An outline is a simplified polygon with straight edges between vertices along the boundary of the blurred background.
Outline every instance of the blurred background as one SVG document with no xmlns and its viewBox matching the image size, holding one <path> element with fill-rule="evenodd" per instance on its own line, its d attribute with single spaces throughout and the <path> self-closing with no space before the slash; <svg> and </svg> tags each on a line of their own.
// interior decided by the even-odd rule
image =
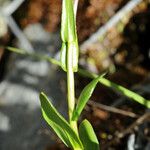
<svg viewBox="0 0 150 150">
<path fill-rule="evenodd" d="M 61 6 L 62 0 L 0 0 L 0 150 L 63 150 L 67 149 L 59 140 L 47 125 L 41 115 L 39 99 L 39 94 L 42 90 L 47 94 L 59 111 L 67 118 L 66 93 L 66 75 L 59 67 L 48 62 L 29 55 L 22 55 L 11 52 L 6 49 L 7 46 L 17 47 L 25 50 L 31 55 L 34 53 L 45 56 L 46 55 L 59 60 L 59 54 L 61 46 L 60 32 L 61 10 Z M 99 74 L 105 71 L 108 71 L 106 78 L 114 82 L 132 90 L 138 93 L 147 99 L 150 99 L 150 0 L 79 0 L 77 16 L 77 29 L 80 47 L 80 58 L 79 63 L 80 67 L 91 72 Z M 91 97 L 92 101 L 88 104 L 83 113 L 81 119 L 86 117 L 92 124 L 100 141 L 102 150 L 150 150 L 150 120 L 149 109 L 142 106 L 119 94 L 119 93 L 99 84 Z M 76 96 L 78 96 L 87 83 L 91 80 L 79 74 L 75 74 L 76 86 Z"/>
</svg>

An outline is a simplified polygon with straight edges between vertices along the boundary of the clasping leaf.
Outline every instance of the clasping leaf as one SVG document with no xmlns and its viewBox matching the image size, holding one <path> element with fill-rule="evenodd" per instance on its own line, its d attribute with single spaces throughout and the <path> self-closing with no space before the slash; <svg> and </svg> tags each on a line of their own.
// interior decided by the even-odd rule
<svg viewBox="0 0 150 150">
<path fill-rule="evenodd" d="M 70 57 L 72 60 L 72 64 L 69 64 L 73 69 L 74 72 L 77 72 L 78 68 L 78 61 L 79 51 L 77 35 L 76 30 L 75 18 L 73 4 L 73 0 L 63 0 L 62 5 L 62 10 L 61 27 L 61 34 L 62 44 L 60 60 L 61 60 L 61 66 L 64 71 L 67 71 L 67 57 Z M 69 54 L 68 56 L 68 51 L 72 51 Z"/>
</svg>

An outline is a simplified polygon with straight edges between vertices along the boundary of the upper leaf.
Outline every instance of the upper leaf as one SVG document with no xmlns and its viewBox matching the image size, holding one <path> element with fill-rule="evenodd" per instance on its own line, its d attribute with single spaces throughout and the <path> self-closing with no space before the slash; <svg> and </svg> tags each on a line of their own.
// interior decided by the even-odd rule
<svg viewBox="0 0 150 150">
<path fill-rule="evenodd" d="M 47 122 L 53 129 L 60 138 L 68 147 L 73 148 L 77 148 L 82 149 L 82 143 L 79 138 L 77 134 L 75 132 L 70 126 L 67 121 L 63 118 L 63 116 L 59 114 L 59 113 L 51 103 L 48 99 L 44 93 L 41 93 L 40 95 L 40 99 L 41 103 L 42 113 L 44 118 Z"/>
<path fill-rule="evenodd" d="M 89 121 L 85 119 L 80 125 L 79 130 L 79 135 L 82 142 L 85 150 L 92 150 L 90 149 L 94 150 L 98 150 L 100 149 L 99 147 L 99 143 L 94 131 L 92 127 L 92 126 Z"/>
<path fill-rule="evenodd" d="M 21 54 L 29 54 L 24 50 L 23 50 L 16 48 L 8 46 L 9 47 L 5 48 L 13 52 Z"/>
<path fill-rule="evenodd" d="M 100 78 L 104 76 L 104 74 L 100 76 L 91 81 L 83 90 L 80 95 L 78 101 L 76 108 L 73 112 L 73 115 L 72 120 L 77 120 L 79 117 L 86 104 L 91 96 L 95 88 L 97 83 L 98 83 Z"/>
</svg>

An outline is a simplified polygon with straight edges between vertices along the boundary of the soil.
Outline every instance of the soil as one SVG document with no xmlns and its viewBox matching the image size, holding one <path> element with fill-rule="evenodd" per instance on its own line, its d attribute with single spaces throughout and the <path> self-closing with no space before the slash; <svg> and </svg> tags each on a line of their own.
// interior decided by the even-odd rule
<svg viewBox="0 0 150 150">
<path fill-rule="evenodd" d="M 103 0 L 99 1 L 100 0 L 80 0 L 79 3 L 77 15 L 77 27 L 79 39 L 80 42 L 82 42 L 91 35 L 91 33 L 95 32 L 99 27 L 100 26 L 104 24 L 110 17 L 114 15 L 116 11 L 129 1 L 127 0 L 106 0 L 108 1 Z M 23 6 L 15 13 L 16 18 L 18 19 L 23 29 L 26 25 L 38 22 L 40 22 L 45 28 L 47 30 L 50 32 L 54 32 L 59 29 L 60 25 L 61 15 L 61 1 L 59 0 L 54 0 L 56 1 L 51 0 L 47 1 L 48 0 L 27 0 Z M 24 13 L 25 11 L 23 10 L 26 10 L 26 14 Z"/>
</svg>

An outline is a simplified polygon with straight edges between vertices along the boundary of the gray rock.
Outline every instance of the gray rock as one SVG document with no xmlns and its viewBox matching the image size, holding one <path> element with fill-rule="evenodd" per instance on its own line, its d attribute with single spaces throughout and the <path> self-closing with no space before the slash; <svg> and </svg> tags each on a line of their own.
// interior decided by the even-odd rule
<svg viewBox="0 0 150 150">
<path fill-rule="evenodd" d="M 8 5 L 9 3 L 10 5 L 11 0 L 0 0 L 0 6 L 4 6 L 3 7 Z"/>
<path fill-rule="evenodd" d="M 41 24 L 37 23 L 36 24 L 32 24 L 27 26 L 24 30 L 24 32 L 26 36 L 29 40 L 34 42 L 35 40 L 35 42 L 39 41 L 44 43 L 49 42 L 51 38 L 50 33 L 46 32 L 43 28 Z"/>
<path fill-rule="evenodd" d="M 3 16 L 0 14 L 0 38 L 4 36 L 4 34 L 5 36 L 8 30 L 7 29 L 7 25 L 5 20 Z"/>
<path fill-rule="evenodd" d="M 50 139 L 53 133 L 49 131 L 49 128 L 42 117 L 41 114 L 39 99 L 39 95 L 40 91 L 44 91 L 48 95 L 52 102 L 59 110 L 62 113 L 66 116 L 66 105 L 65 98 L 64 94 L 61 89 L 61 82 L 64 74 L 55 68 L 47 62 L 24 56 L 20 56 L 15 54 L 13 54 L 10 59 L 8 65 L 8 70 L 4 80 L 0 84 L 0 150 L 44 150 L 48 145 L 54 142 Z M 55 53 L 49 50 L 49 45 L 51 45 L 56 49 L 60 46 L 59 41 L 55 43 L 51 40 L 55 37 L 50 37 L 47 42 L 37 39 L 33 42 L 36 52 L 40 52 L 44 54 L 51 55 L 51 56 Z M 44 134 L 45 129 L 51 135 Z M 58 41 L 58 34 L 55 35 L 56 39 Z M 42 45 L 38 45 L 39 41 Z M 41 36 L 45 36 L 44 34 Z"/>
</svg>

